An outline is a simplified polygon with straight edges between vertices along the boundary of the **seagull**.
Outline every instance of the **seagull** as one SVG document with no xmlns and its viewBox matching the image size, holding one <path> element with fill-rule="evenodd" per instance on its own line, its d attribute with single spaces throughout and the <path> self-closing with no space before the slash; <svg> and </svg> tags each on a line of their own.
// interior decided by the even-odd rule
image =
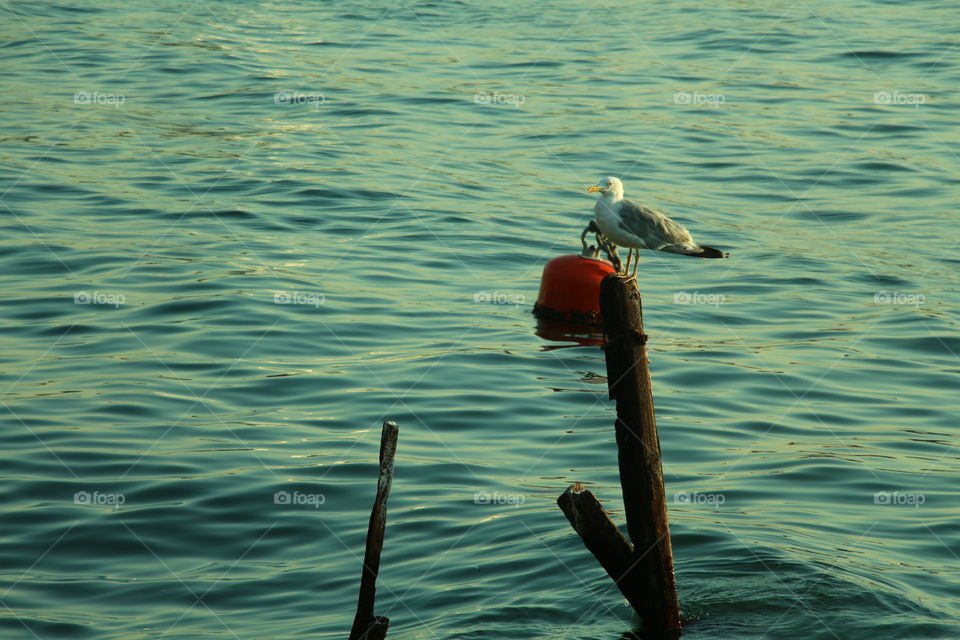
<svg viewBox="0 0 960 640">
<path fill-rule="evenodd" d="M 616 244 L 628 248 L 628 256 L 623 276 L 628 274 L 633 251 L 637 251 L 632 274 L 626 280 L 635 280 L 640 249 L 656 250 L 704 258 L 728 258 L 729 254 L 710 247 L 698 245 L 686 228 L 663 214 L 642 204 L 623 198 L 624 190 L 622 181 L 615 177 L 607 177 L 594 186 L 588 187 L 587 192 L 598 192 L 602 195 L 595 204 L 594 211 L 597 224 L 603 235 Z"/>
</svg>

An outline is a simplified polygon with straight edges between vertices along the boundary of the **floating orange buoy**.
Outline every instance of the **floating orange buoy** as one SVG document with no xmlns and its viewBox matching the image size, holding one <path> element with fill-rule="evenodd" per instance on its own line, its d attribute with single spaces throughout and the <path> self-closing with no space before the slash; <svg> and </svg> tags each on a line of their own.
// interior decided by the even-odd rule
<svg viewBox="0 0 960 640">
<path fill-rule="evenodd" d="M 592 256 L 597 252 L 585 250 L 583 255 L 570 254 L 554 258 L 547 263 L 543 271 L 539 293 L 533 312 L 537 317 L 584 326 L 601 326 L 599 300 L 600 282 L 609 274 L 616 271 L 609 261 Z"/>
</svg>

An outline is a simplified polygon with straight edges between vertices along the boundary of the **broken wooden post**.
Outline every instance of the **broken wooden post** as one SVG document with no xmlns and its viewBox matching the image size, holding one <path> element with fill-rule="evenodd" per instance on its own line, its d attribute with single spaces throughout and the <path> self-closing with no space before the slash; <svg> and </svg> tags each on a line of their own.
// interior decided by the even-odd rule
<svg viewBox="0 0 960 640">
<path fill-rule="evenodd" d="M 640 295 L 634 283 L 626 283 L 616 275 L 610 275 L 601 282 L 601 313 L 608 340 L 605 353 L 610 397 L 616 401 L 616 437 L 619 453 L 619 470 L 628 530 L 633 546 L 633 560 L 623 579 L 632 584 L 642 595 L 638 612 L 642 620 L 645 633 L 655 638 L 679 636 L 680 621 L 662 471 L 660 444 L 655 419 L 651 381 L 647 364 L 646 337 L 643 328 Z"/>
<path fill-rule="evenodd" d="M 593 554 L 635 610 L 640 611 L 642 593 L 634 587 L 633 583 L 623 579 L 633 562 L 633 546 L 626 539 L 620 530 L 611 520 L 595 496 L 578 482 L 570 486 L 557 500 L 558 504 L 573 528 L 578 533 L 587 549 Z"/>
<path fill-rule="evenodd" d="M 578 483 L 570 486 L 558 499 L 558 503 L 587 548 L 591 551 L 641 618 L 644 637 L 653 640 L 671 640 L 679 636 L 681 628 L 675 581 L 659 444 L 654 412 L 651 382 L 647 362 L 640 296 L 635 284 L 625 282 L 614 273 L 602 280 L 600 292 L 600 309 L 607 341 L 605 348 L 609 394 L 616 402 L 617 417 L 615 426 L 620 477 L 630 543 L 626 540 L 594 496 Z"/>
<path fill-rule="evenodd" d="M 392 421 L 385 421 L 382 428 L 380 451 L 380 467 L 376 495 L 369 522 L 357 611 L 348 640 L 384 640 L 390 623 L 387 618 L 374 615 L 376 584 L 384 538 L 387 512 L 386 505 L 392 482 L 394 463 L 398 437 L 398 425 Z"/>
</svg>

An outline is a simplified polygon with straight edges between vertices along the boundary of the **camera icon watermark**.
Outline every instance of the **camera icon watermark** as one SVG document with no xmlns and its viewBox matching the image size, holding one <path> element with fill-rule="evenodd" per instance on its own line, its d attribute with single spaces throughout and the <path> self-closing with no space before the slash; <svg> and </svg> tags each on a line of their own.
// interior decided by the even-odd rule
<svg viewBox="0 0 960 640">
<path fill-rule="evenodd" d="M 97 91 L 90 92 L 84 91 L 79 91 L 73 94 L 73 103 L 77 105 L 112 106 L 116 108 L 125 103 L 125 95 L 118 93 L 108 93 Z"/>
<path fill-rule="evenodd" d="M 716 93 L 705 93 L 697 91 L 692 92 L 682 91 L 678 91 L 673 94 L 673 103 L 679 105 L 688 105 L 713 108 L 717 109 L 726 102 L 726 98 L 724 94 Z"/>
<path fill-rule="evenodd" d="M 685 505 L 710 506 L 714 508 L 718 508 L 724 504 L 726 500 L 725 495 L 720 493 L 681 492 L 674 493 L 674 503 Z"/>
<path fill-rule="evenodd" d="M 480 304 L 503 305 L 510 305 L 519 306 L 525 304 L 525 295 L 519 294 L 496 291 L 491 292 L 485 291 L 481 291 L 473 294 L 473 304 Z"/>
<path fill-rule="evenodd" d="M 912 506 L 917 509 L 926 502 L 926 498 L 924 494 L 918 493 L 902 493 L 898 491 L 889 492 L 885 491 L 878 491 L 873 494 L 873 502 L 877 505 Z"/>
<path fill-rule="evenodd" d="M 308 305 L 318 307 L 325 304 L 326 300 L 325 296 L 319 293 L 301 292 L 288 292 L 284 291 L 275 293 L 273 299 L 275 304 Z"/>
<path fill-rule="evenodd" d="M 290 492 L 281 490 L 274 493 L 273 498 L 274 504 L 288 506 L 308 506 L 317 509 L 325 503 L 326 499 L 324 494 L 303 493 L 297 490 Z"/>
<path fill-rule="evenodd" d="M 875 305 L 909 305 L 917 307 L 925 303 L 925 298 L 924 294 L 919 293 L 895 291 L 879 291 L 874 294 L 873 300 Z"/>
<path fill-rule="evenodd" d="M 301 106 L 306 105 L 311 106 L 316 110 L 327 101 L 325 96 L 320 93 L 282 90 L 275 92 L 273 99 L 274 104 L 288 106 L 293 105 L 297 105 Z"/>
<path fill-rule="evenodd" d="M 484 105 L 509 105 L 518 108 L 526 102 L 526 97 L 521 94 L 509 94 L 497 92 L 478 91 L 473 96 L 473 100 L 475 104 Z"/>
<path fill-rule="evenodd" d="M 477 505 L 509 505 L 517 508 L 526 502 L 526 497 L 522 494 L 502 494 L 498 492 L 491 493 L 484 491 L 478 491 L 473 496 L 473 502 Z"/>
<path fill-rule="evenodd" d="M 81 490 L 74 493 L 73 498 L 73 504 L 89 506 L 109 506 L 114 508 L 118 508 L 124 504 L 126 500 L 124 494 L 120 493 L 104 493 L 97 491 L 90 492 Z"/>
<path fill-rule="evenodd" d="M 76 291 L 73 296 L 74 304 L 85 304 L 114 306 L 116 308 L 125 303 L 125 295 L 118 293 L 108 293 L 96 291 L 91 292 L 85 291 Z"/>
<path fill-rule="evenodd" d="M 725 296 L 722 294 L 709 294 L 696 291 L 692 292 L 682 291 L 674 293 L 673 300 L 674 304 L 686 304 L 684 305 L 700 304 L 711 305 L 717 307 L 725 302 Z"/>
<path fill-rule="evenodd" d="M 922 104 L 926 103 L 928 99 L 927 95 L 919 93 L 909 93 L 897 91 L 877 91 L 873 96 L 873 102 L 877 105 L 884 105 L 901 106 L 905 105 L 917 108 Z"/>
</svg>

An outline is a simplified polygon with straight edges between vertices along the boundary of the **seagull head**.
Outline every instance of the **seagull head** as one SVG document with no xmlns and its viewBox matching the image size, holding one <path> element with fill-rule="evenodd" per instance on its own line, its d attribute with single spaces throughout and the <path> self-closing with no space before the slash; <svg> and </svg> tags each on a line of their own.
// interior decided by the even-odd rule
<svg viewBox="0 0 960 640">
<path fill-rule="evenodd" d="M 586 192 L 599 192 L 602 197 L 612 196 L 616 200 L 623 198 L 623 183 L 617 177 L 606 177 L 600 181 L 597 185 L 588 188 Z"/>
</svg>

